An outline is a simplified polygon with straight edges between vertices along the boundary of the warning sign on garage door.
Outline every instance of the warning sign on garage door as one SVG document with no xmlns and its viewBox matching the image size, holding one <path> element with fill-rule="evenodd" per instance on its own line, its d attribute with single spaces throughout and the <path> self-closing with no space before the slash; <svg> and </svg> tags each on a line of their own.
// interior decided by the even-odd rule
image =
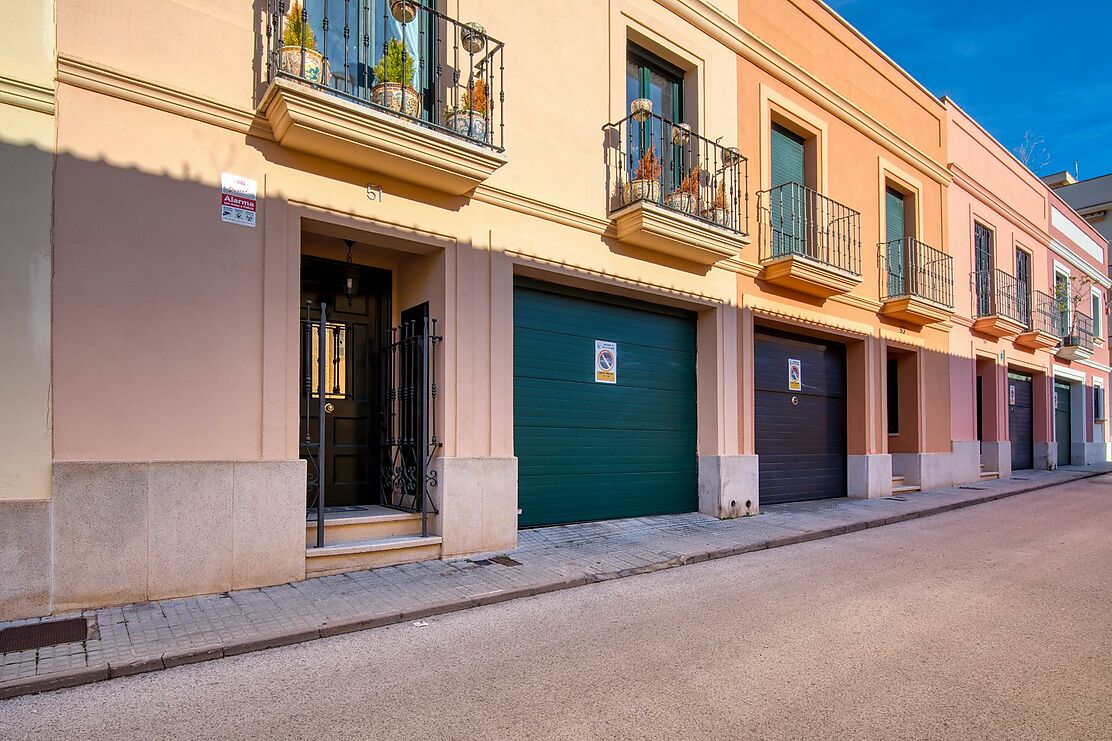
<svg viewBox="0 0 1112 741">
<path fill-rule="evenodd" d="M 788 359 L 788 386 L 790 391 L 802 391 L 802 380 L 801 361 L 797 359 Z"/>
<path fill-rule="evenodd" d="M 616 343 L 604 341 L 595 340 L 595 358 L 594 367 L 596 383 L 604 383 L 615 384 L 617 375 L 617 358 Z"/>
</svg>

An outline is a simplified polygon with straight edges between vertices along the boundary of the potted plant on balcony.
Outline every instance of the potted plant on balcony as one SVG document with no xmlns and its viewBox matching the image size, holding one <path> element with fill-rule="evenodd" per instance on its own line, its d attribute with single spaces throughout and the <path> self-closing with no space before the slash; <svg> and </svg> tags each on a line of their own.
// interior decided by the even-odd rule
<svg viewBox="0 0 1112 741">
<path fill-rule="evenodd" d="M 730 221 L 730 211 L 728 203 L 725 184 L 725 180 L 720 180 L 715 191 L 715 195 L 713 205 L 703 209 L 702 214 L 703 218 L 716 224 L 724 226 L 729 225 Z"/>
<path fill-rule="evenodd" d="M 328 74 L 323 57 L 316 49 L 315 37 L 311 27 L 303 18 L 303 7 L 300 0 L 294 0 L 287 15 L 282 36 L 282 46 L 280 50 L 280 68 L 284 71 L 310 82 L 323 84 L 327 83 Z"/>
<path fill-rule="evenodd" d="M 631 174 L 630 180 L 623 185 L 624 204 L 628 204 L 644 199 L 656 202 L 660 196 L 660 184 L 661 166 L 654 149 L 650 148 L 644 152 Z"/>
<path fill-rule="evenodd" d="M 665 196 L 665 205 L 679 211 L 690 214 L 696 214 L 698 210 L 698 199 L 701 174 L 700 166 L 695 166 L 683 179 L 678 187 L 672 192 Z"/>
<path fill-rule="evenodd" d="M 486 81 L 480 77 L 472 82 L 469 89 L 462 92 L 460 100 L 461 104 L 459 108 L 448 107 L 446 113 L 446 124 L 449 129 L 457 134 L 482 142 L 487 141 L 488 131 L 488 98 Z"/>
<path fill-rule="evenodd" d="M 375 84 L 371 91 L 371 101 L 388 109 L 403 113 L 414 118 L 420 117 L 421 109 L 420 93 L 410 84 L 414 77 L 416 67 L 413 53 L 406 50 L 404 45 L 399 39 L 391 39 L 388 43 L 386 52 L 372 68 Z"/>
</svg>

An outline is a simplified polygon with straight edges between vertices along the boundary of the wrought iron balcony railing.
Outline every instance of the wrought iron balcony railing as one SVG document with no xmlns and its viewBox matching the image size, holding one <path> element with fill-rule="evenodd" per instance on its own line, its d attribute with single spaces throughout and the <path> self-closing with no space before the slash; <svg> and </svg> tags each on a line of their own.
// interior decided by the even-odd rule
<svg viewBox="0 0 1112 741">
<path fill-rule="evenodd" d="M 857 276 L 861 275 L 861 214 L 856 211 L 798 183 L 792 182 L 758 193 L 758 214 L 761 227 L 761 262 L 766 263 L 793 255 L 799 256 L 831 266 Z"/>
<path fill-rule="evenodd" d="M 748 160 L 735 148 L 722 146 L 691 131 L 688 125 L 674 123 L 650 112 L 639 112 L 604 127 L 606 147 L 607 189 L 610 213 L 640 201 L 651 202 L 673 211 L 726 229 L 739 234 L 748 234 Z"/>
<path fill-rule="evenodd" d="M 1031 304 L 1032 308 L 1029 329 L 1038 332 L 1060 338 L 1062 336 L 1063 318 L 1059 302 L 1053 297 L 1041 291 L 1033 291 Z"/>
<path fill-rule="evenodd" d="M 882 301 L 895 298 L 914 297 L 924 299 L 948 308 L 953 309 L 953 258 L 945 253 L 913 238 L 907 238 L 879 244 L 881 266 L 880 275 L 880 296 Z"/>
<path fill-rule="evenodd" d="M 1064 330 L 1061 334 L 1061 345 L 1066 348 L 1075 346 L 1090 351 L 1094 349 L 1094 335 L 1092 318 L 1076 310 L 1071 312 L 1066 311 L 1061 314 Z"/>
<path fill-rule="evenodd" d="M 504 87 L 503 43 L 493 38 L 478 23 L 461 23 L 416 0 L 274 0 L 267 0 L 267 81 L 281 77 L 292 78 L 336 96 L 408 119 L 413 122 L 501 152 L 504 148 Z"/>
<path fill-rule="evenodd" d="M 979 318 L 997 316 L 1013 321 L 1026 327 L 1030 324 L 1030 291 L 1013 276 L 999 269 L 976 271 L 971 275 L 974 285 L 975 317 Z"/>
</svg>

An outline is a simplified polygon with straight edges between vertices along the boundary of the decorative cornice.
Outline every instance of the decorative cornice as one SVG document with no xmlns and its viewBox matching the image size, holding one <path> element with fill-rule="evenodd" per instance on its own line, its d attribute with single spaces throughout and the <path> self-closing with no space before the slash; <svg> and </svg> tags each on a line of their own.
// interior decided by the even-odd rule
<svg viewBox="0 0 1112 741">
<path fill-rule="evenodd" d="M 32 111 L 51 115 L 55 114 L 55 93 L 52 87 L 44 86 L 5 76 L 0 75 L 0 104 L 6 104 Z"/>
<path fill-rule="evenodd" d="M 600 236 L 606 233 L 611 224 L 610 220 L 571 210 L 488 185 L 483 184 L 476 187 L 473 194 L 473 200 L 508 209 L 527 215 L 535 216 L 595 234 Z"/>
<path fill-rule="evenodd" d="M 888 128 L 849 100 L 738 23 L 721 15 L 704 13 L 686 0 L 656 0 L 661 4 L 734 51 L 743 58 L 759 67 L 814 103 L 837 114 L 858 131 L 882 146 L 914 163 L 933 180 L 941 184 L 948 184 L 952 178 L 945 166 Z M 944 110 L 940 101 L 938 121 L 941 133 L 946 124 Z"/>
<path fill-rule="evenodd" d="M 178 90 L 82 59 L 61 54 L 58 59 L 58 81 L 69 85 L 214 125 L 240 133 L 269 139 L 274 138 L 264 122 L 258 120 L 254 111 L 238 107 L 196 94 Z"/>
<path fill-rule="evenodd" d="M 950 168 L 954 174 L 953 182 L 969 193 L 994 209 L 1020 227 L 1023 231 L 1043 245 L 1049 244 L 1050 235 L 1048 230 L 1040 227 L 979 183 L 968 173 L 955 163 L 951 163 Z"/>
<path fill-rule="evenodd" d="M 1082 272 L 1096 283 L 1105 289 L 1112 288 L 1112 280 L 1106 275 L 1096 269 L 1074 253 L 1067 247 L 1056 240 L 1052 238 L 1049 245 L 1051 251 L 1064 259 L 1077 269 Z"/>
</svg>

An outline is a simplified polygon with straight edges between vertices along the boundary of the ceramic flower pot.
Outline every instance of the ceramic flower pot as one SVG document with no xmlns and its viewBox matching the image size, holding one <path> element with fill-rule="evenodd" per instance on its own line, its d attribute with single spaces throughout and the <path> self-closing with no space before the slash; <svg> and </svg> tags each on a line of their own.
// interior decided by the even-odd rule
<svg viewBox="0 0 1112 741">
<path fill-rule="evenodd" d="M 665 195 L 665 205 L 673 209 L 686 213 L 692 214 L 697 213 L 697 200 L 694 194 L 684 191 L 677 191 Z"/>
<path fill-rule="evenodd" d="M 298 46 L 282 46 L 280 53 L 280 67 L 284 71 L 307 81 L 320 84 L 328 84 L 328 75 L 323 56 L 315 50 Z"/>
<path fill-rule="evenodd" d="M 649 200 L 655 202 L 659 201 L 660 191 L 660 184 L 657 180 L 643 179 L 636 179 L 624 184 L 623 188 L 624 204 L 632 203 L 638 200 Z"/>
<path fill-rule="evenodd" d="M 400 23 L 408 23 L 414 20 L 416 16 L 419 0 L 390 0 L 390 6 L 391 15 Z"/>
<path fill-rule="evenodd" d="M 489 131 L 487 117 L 484 113 L 473 111 L 461 110 L 450 113 L 447 117 L 446 124 L 448 129 L 460 135 L 482 142 L 487 141 Z"/>
<path fill-rule="evenodd" d="M 391 110 L 404 113 L 414 118 L 419 118 L 421 113 L 421 100 L 418 91 L 411 86 L 393 82 L 388 82 L 373 86 L 371 93 L 371 102 Z"/>
<path fill-rule="evenodd" d="M 483 51 L 486 45 L 486 35 L 485 28 L 480 24 L 473 22 L 464 23 L 460 30 L 460 37 L 461 43 L 465 50 L 472 54 L 477 54 Z"/>
<path fill-rule="evenodd" d="M 715 207 L 702 210 L 702 217 L 707 220 L 722 226 L 731 226 L 730 210 L 726 208 Z"/>
</svg>

